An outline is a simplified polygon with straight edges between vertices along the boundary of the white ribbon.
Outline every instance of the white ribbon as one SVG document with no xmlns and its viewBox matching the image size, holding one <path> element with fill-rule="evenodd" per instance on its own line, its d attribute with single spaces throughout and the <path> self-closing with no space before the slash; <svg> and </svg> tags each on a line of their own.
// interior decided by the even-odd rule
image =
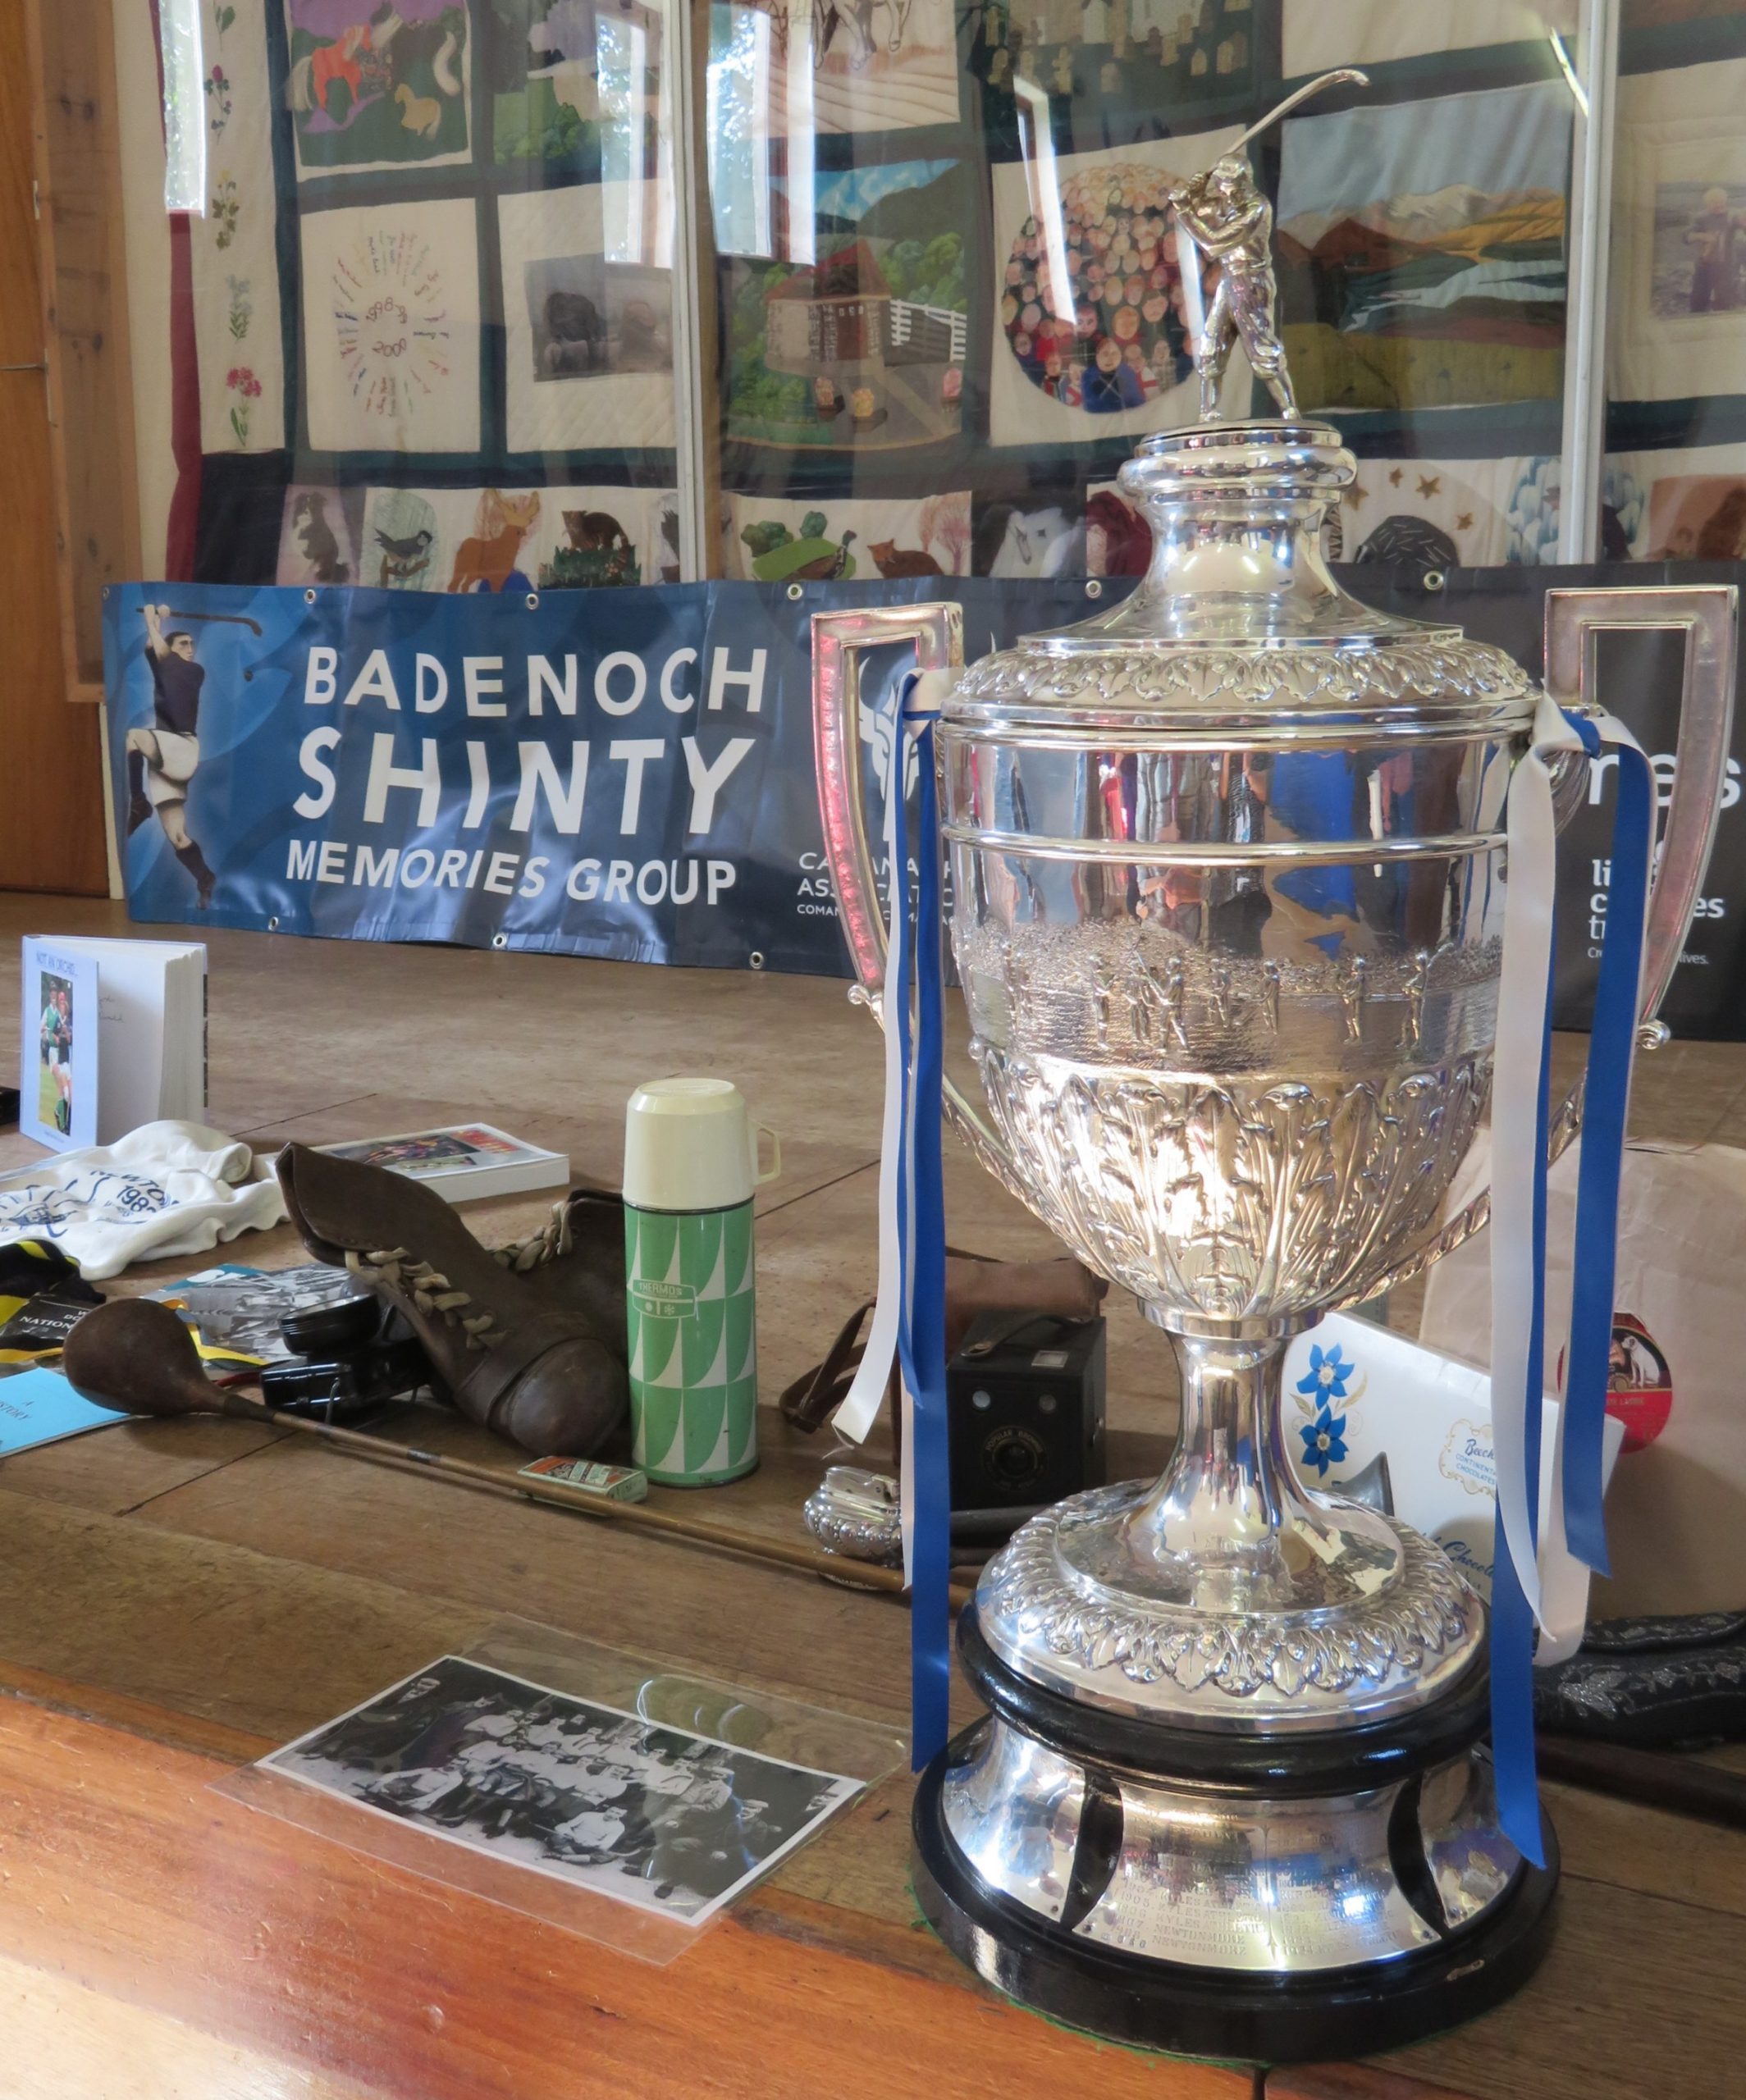
<svg viewBox="0 0 1746 2100">
<path fill-rule="evenodd" d="M 1579 1645 L 1586 1619 L 1588 1573 L 1565 1548 L 1563 1513 L 1564 1408 L 1560 1406 L 1550 1471 L 1550 1501 L 1536 1556 L 1529 1516 L 1530 1484 L 1526 1460 L 1529 1395 L 1538 1406 L 1544 1376 L 1543 1363 L 1530 1363 L 1534 1280 L 1533 1205 L 1539 1148 L 1538 1100 L 1552 946 L 1556 879 L 1556 837 L 1550 759 L 1583 751 L 1582 742 L 1552 699 L 1543 695 L 1535 715 L 1532 746 L 1511 775 L 1506 809 L 1507 875 L 1492 1112 L 1491 1276 L 1492 1304 L 1491 1395 L 1498 1510 L 1508 1550 L 1525 1598 L 1543 1632 L 1534 1659 L 1541 1667 L 1565 1658 Z M 1604 743 L 1634 746 L 1635 740 L 1617 719 L 1602 715 L 1594 724 Z"/>
<path fill-rule="evenodd" d="M 879 1272 L 877 1294 L 867 1341 L 850 1390 L 833 1418 L 834 1427 L 850 1441 L 862 1442 L 878 1419 L 897 1353 L 902 1291 L 898 1165 L 904 1140 L 906 1102 L 898 1034 L 890 1013 L 881 1011 L 884 1038 L 884 1091 L 879 1192 Z M 931 670 L 917 676 L 894 719 L 884 828 L 887 867 L 887 943 L 884 999 L 890 998 L 897 943 L 910 938 L 909 929 L 898 922 L 898 821 L 904 796 L 907 751 L 912 723 L 938 713 L 957 675 L 949 670 Z M 900 1503 L 906 1581 L 910 1577 L 913 1538 L 912 1401 L 906 1387 L 901 1386 Z"/>
<path fill-rule="evenodd" d="M 1529 1506 L 1526 1445 L 1528 1395 L 1542 1390 L 1543 1366 L 1530 1361 L 1535 1273 L 1533 1216 L 1538 1148 L 1538 1110 L 1555 905 L 1556 841 L 1549 756 L 1581 751 L 1580 741 L 1551 699 L 1543 695 L 1537 709 L 1531 747 L 1513 769 L 1507 801 L 1507 870 L 1492 1115 L 1492 1217 L 1491 1258 L 1492 1317 L 1491 1396 L 1499 1515 L 1510 1555 L 1530 1609 L 1540 1618 L 1542 1604 Z M 1552 1496 L 1558 1500 L 1561 1484 L 1555 1472 Z"/>
</svg>

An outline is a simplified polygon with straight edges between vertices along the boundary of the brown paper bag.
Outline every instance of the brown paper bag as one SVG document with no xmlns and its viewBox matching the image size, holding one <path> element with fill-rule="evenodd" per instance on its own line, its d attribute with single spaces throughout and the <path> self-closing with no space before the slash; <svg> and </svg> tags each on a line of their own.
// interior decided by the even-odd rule
<svg viewBox="0 0 1746 2100">
<path fill-rule="evenodd" d="M 1625 1448 L 1616 1464 L 1605 1505 L 1612 1578 L 1594 1582 L 1591 1618 L 1746 1608 L 1746 1323 L 1740 1317 L 1746 1273 L 1746 1151 L 1712 1144 L 1693 1148 L 1629 1146 L 1624 1157 L 1616 1295 L 1616 1365 L 1620 1386 L 1650 1384 L 1657 1354 L 1671 1374 L 1671 1404 L 1659 1433 L 1643 1449 Z M 1419 1339 L 1428 1345 L 1484 1367 L 1490 1346 L 1489 1233 L 1483 1233 L 1430 1271 Z M 1568 1333 L 1578 1151 L 1574 1146 L 1553 1169 L 1549 1180 L 1546 1385 L 1561 1391 L 1558 1361 Z M 1489 1171 L 1488 1143 L 1482 1136 L 1449 1200 L 1451 1216 L 1486 1184 Z M 1647 1427 L 1659 1410 L 1653 1398 L 1620 1395 Z M 1631 1316 L 1647 1338 L 1633 1336 L 1622 1316 Z"/>
</svg>

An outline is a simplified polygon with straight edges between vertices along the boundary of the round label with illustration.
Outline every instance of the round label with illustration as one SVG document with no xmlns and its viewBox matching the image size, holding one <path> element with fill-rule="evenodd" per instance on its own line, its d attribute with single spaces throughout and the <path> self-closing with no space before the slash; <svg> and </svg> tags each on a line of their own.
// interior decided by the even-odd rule
<svg viewBox="0 0 1746 2100">
<path fill-rule="evenodd" d="M 1670 1418 L 1673 1399 L 1672 1378 L 1666 1357 L 1643 1321 L 1629 1312 L 1616 1312 L 1614 1317 L 1610 1345 L 1606 1412 L 1624 1424 L 1620 1456 L 1645 1449 L 1661 1434 Z M 1565 1378 L 1565 1351 L 1560 1349 L 1556 1372 L 1561 1390 Z"/>
<path fill-rule="evenodd" d="M 1629 1312 L 1615 1314 L 1609 1356 L 1607 1412 L 1624 1423 L 1623 1454 L 1643 1449 L 1660 1436 L 1669 1419 L 1673 1399 L 1672 1380 L 1666 1358 L 1643 1322 Z"/>
</svg>

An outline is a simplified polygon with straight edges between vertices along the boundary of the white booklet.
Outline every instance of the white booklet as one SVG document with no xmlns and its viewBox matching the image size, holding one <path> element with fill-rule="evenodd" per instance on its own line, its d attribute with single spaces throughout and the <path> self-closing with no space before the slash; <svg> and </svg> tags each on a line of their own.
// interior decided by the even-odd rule
<svg viewBox="0 0 1746 2100">
<path fill-rule="evenodd" d="M 50 950 L 64 961 L 81 961 L 92 970 L 94 985 L 90 1048 L 95 1084 L 95 1125 L 76 1139 L 51 1136 L 21 1121 L 27 1133 L 48 1144 L 112 1144 L 142 1125 L 162 1120 L 202 1123 L 207 1107 L 207 952 L 203 944 L 122 938 L 39 937 L 25 941 L 25 1038 L 26 1081 L 21 1109 L 27 1112 L 38 1095 L 30 1081 L 32 1045 L 44 1019 L 40 1000 L 33 1007 L 32 952 Z M 76 1109 L 78 1071 L 72 1074 Z"/>
<path fill-rule="evenodd" d="M 569 1185 L 569 1163 L 567 1155 L 536 1147 L 487 1125 L 471 1124 L 325 1145 L 315 1149 L 342 1159 L 385 1167 L 426 1184 L 451 1203 Z"/>
<path fill-rule="evenodd" d="M 98 1126 L 98 974 L 95 962 L 77 943 L 27 937 L 22 945 L 20 1106 L 20 1129 L 24 1134 L 57 1150 L 83 1149 L 96 1142 Z"/>
</svg>

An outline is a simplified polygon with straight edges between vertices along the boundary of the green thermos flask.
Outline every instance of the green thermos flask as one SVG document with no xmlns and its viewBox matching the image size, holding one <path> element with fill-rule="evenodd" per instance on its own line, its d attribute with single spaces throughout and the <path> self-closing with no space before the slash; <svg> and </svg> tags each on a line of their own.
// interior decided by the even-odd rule
<svg viewBox="0 0 1746 2100">
<path fill-rule="evenodd" d="M 754 1125 L 738 1088 L 724 1079 L 675 1077 L 651 1082 L 637 1089 L 628 1106 L 624 1180 L 633 1458 L 653 1483 L 682 1486 L 716 1485 L 750 1472 L 757 1464 L 754 1190 L 779 1172 L 779 1144 L 767 1126 Z M 771 1140 L 770 1165 L 761 1171 L 757 1156 L 759 1131 Z"/>
</svg>

